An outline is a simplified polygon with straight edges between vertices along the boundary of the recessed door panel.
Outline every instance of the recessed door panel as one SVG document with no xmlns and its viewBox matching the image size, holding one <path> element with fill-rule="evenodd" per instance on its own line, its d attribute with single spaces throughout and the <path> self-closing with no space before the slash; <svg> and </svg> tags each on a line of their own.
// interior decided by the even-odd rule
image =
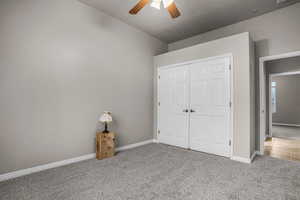
<svg viewBox="0 0 300 200">
<path fill-rule="evenodd" d="M 188 110 L 189 98 L 189 75 L 187 66 L 183 66 L 176 68 L 169 68 L 160 70 L 159 88 L 159 129 L 160 129 L 158 137 L 159 142 L 167 144 L 181 147 L 188 148 L 188 126 L 189 122 L 187 108 Z"/>
<path fill-rule="evenodd" d="M 191 149 L 224 156 L 230 156 L 229 136 L 230 130 L 229 124 L 230 116 L 230 109 L 229 105 L 230 101 L 230 87 L 229 58 L 223 58 L 204 62 L 197 63 L 190 66 L 190 107 L 192 111 L 190 115 L 190 147 Z"/>
</svg>

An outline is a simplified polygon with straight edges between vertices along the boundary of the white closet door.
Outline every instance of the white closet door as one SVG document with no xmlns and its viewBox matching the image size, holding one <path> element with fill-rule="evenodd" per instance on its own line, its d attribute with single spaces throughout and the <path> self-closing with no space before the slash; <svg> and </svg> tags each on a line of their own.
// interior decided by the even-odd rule
<svg viewBox="0 0 300 200">
<path fill-rule="evenodd" d="M 202 62 L 190 65 L 190 105 L 191 109 L 190 118 L 190 148 L 194 150 L 205 152 L 228 157 L 230 156 L 229 136 L 230 130 L 230 74 L 229 72 L 230 58 L 223 58 L 214 60 Z"/>
<path fill-rule="evenodd" d="M 159 142 L 167 144 L 181 147 L 188 148 L 188 129 L 189 121 L 188 116 L 189 92 L 189 75 L 187 66 L 179 66 L 181 67 L 174 68 L 160 69 L 159 76 L 160 74 L 159 85 L 159 100 L 160 104 L 159 109 L 159 126 L 160 132 L 158 136 Z"/>
</svg>

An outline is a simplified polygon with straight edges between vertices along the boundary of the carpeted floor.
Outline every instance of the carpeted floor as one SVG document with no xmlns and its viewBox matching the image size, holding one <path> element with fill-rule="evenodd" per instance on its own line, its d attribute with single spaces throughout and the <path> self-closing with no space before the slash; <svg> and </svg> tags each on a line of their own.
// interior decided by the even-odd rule
<svg viewBox="0 0 300 200">
<path fill-rule="evenodd" d="M 273 125 L 272 128 L 272 136 L 274 137 L 288 139 L 296 139 L 300 140 L 300 127 L 296 127 L 282 126 L 277 126 Z"/>
<path fill-rule="evenodd" d="M 250 165 L 233 161 L 220 157 L 158 144 L 152 144 L 123 152 L 113 158 L 100 161 L 94 159 L 83 162 L 45 171 L 8 181 L 0 183 L 0 200 L 7 200 L 127 200 L 249 200 L 300 200 L 300 162 L 285 161 L 267 157 L 257 157 L 254 163 Z"/>
</svg>

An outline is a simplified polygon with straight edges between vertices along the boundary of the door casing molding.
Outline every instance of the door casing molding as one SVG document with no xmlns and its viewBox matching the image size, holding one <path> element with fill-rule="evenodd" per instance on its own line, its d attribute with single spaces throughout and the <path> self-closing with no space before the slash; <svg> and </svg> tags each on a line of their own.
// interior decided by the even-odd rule
<svg viewBox="0 0 300 200">
<path fill-rule="evenodd" d="M 264 153 L 264 143 L 266 135 L 266 126 L 267 128 L 266 119 L 267 114 L 266 111 L 266 105 L 267 107 L 266 100 L 266 78 L 265 63 L 268 61 L 277 60 L 286 58 L 290 58 L 300 56 L 300 51 L 294 51 L 296 52 L 292 52 L 281 54 L 271 56 L 261 57 L 259 59 L 259 80 L 260 100 L 259 120 L 260 124 L 259 130 L 260 142 L 260 148 L 259 152 L 262 156 Z"/>
</svg>

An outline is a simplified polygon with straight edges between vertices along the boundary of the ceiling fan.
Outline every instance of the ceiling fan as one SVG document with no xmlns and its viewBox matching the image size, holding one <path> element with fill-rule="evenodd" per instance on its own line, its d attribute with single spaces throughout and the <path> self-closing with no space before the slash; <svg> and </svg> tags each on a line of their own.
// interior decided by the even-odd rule
<svg viewBox="0 0 300 200">
<path fill-rule="evenodd" d="M 162 2 L 165 9 L 166 8 L 170 14 L 172 18 L 176 18 L 180 16 L 181 14 L 176 5 L 174 1 L 175 0 L 140 0 L 129 12 L 130 14 L 135 15 L 143 8 L 149 3 L 151 2 L 151 7 L 153 7 L 157 9 L 160 9 L 161 5 Z"/>
</svg>

